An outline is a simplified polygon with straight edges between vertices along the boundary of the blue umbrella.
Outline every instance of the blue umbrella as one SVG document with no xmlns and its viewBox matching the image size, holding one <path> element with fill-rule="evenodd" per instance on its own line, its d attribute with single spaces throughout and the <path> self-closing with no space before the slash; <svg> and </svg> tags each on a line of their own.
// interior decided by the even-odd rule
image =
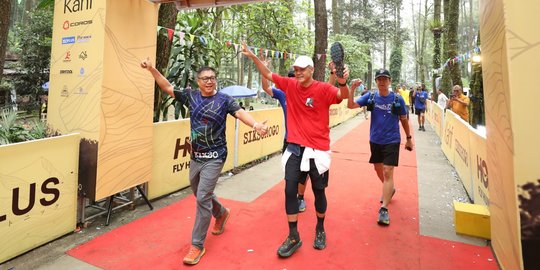
<svg viewBox="0 0 540 270">
<path fill-rule="evenodd" d="M 43 84 L 42 87 L 44 90 L 48 90 L 49 88 L 49 82 L 47 82 Z"/>
<path fill-rule="evenodd" d="M 238 85 L 234 85 L 232 86 L 228 86 L 219 91 L 232 97 L 237 98 L 251 97 L 256 96 L 256 92 L 246 87 Z"/>
</svg>

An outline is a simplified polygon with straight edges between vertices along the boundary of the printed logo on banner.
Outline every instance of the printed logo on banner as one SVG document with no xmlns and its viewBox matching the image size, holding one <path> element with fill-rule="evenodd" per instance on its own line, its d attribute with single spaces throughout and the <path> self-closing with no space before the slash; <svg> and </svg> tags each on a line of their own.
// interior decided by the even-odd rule
<svg viewBox="0 0 540 270">
<path fill-rule="evenodd" d="M 87 53 L 86 51 L 82 51 L 79 55 L 79 59 L 82 59 L 84 61 L 88 56 L 87 57 Z"/>
<path fill-rule="evenodd" d="M 70 36 L 66 37 L 62 37 L 62 45 L 71 44 L 75 43 L 75 36 Z"/>
<path fill-rule="evenodd" d="M 91 35 L 81 36 L 79 36 L 81 35 L 77 36 L 77 42 L 80 43 L 85 43 L 89 42 L 92 37 Z"/>
<path fill-rule="evenodd" d="M 71 60 L 71 52 L 69 51 L 67 51 L 63 60 L 63 62 L 70 62 Z"/>
<path fill-rule="evenodd" d="M 88 92 L 86 88 L 80 87 L 79 87 L 76 92 L 73 93 L 76 94 L 88 94 Z"/>
<path fill-rule="evenodd" d="M 12 204 L 11 202 L 12 207 L 11 211 L 14 216 L 20 216 L 28 214 L 34 207 L 38 203 L 44 206 L 48 206 L 52 205 L 57 202 L 60 197 L 60 190 L 54 186 L 60 185 L 59 179 L 55 177 L 51 177 L 43 182 L 38 190 L 41 192 L 36 197 L 36 183 L 31 183 L 29 187 L 24 187 L 22 190 L 29 191 L 29 197 L 22 195 L 23 193 L 20 187 L 17 187 L 12 190 Z M 7 221 L 7 214 L 2 214 L 0 217 L 0 222 Z M 30 198 L 27 202 L 20 202 L 25 199 Z M 20 206 L 26 206 L 21 209 Z M 10 226 L 13 223 L 9 222 Z"/>
<path fill-rule="evenodd" d="M 70 22 L 66 20 L 63 24 L 63 28 L 64 30 L 68 30 L 71 27 L 83 26 L 88 25 L 93 23 L 93 21 L 92 20 L 80 21 L 74 22 Z"/>
<path fill-rule="evenodd" d="M 81 11 L 87 10 L 91 10 L 92 8 L 92 0 L 64 0 L 64 14 L 69 13 L 75 13 Z"/>
<path fill-rule="evenodd" d="M 81 67 L 79 71 L 79 76 L 82 77 L 85 75 L 85 71 L 84 67 Z"/>
<path fill-rule="evenodd" d="M 279 133 L 279 126 L 277 125 L 273 125 L 268 128 L 268 133 L 263 136 L 259 135 L 256 131 L 252 130 L 245 132 L 243 138 L 244 136 L 243 143 L 244 145 L 247 144 L 261 140 L 267 138 L 278 135 Z"/>
<path fill-rule="evenodd" d="M 60 70 L 59 73 L 62 74 L 71 74 L 74 72 L 72 70 L 68 69 L 64 70 Z"/>
<path fill-rule="evenodd" d="M 67 85 L 64 85 L 61 92 L 61 96 L 64 97 L 68 97 L 69 95 L 68 89 Z"/>
<path fill-rule="evenodd" d="M 175 147 L 173 159 L 178 159 L 179 154 L 182 149 L 182 157 L 186 157 L 188 155 L 186 154 L 191 154 L 191 149 L 190 138 L 185 136 L 184 143 L 183 145 L 182 142 L 181 138 L 177 138 L 175 145 Z M 190 163 L 191 162 L 188 161 L 176 164 L 173 165 L 172 172 L 174 173 L 183 171 L 184 169 L 188 170 Z"/>
</svg>

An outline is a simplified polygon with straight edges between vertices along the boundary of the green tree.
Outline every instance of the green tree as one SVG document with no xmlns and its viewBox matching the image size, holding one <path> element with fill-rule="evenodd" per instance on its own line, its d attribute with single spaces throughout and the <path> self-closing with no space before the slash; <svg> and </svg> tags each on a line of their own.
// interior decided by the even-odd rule
<svg viewBox="0 0 540 270">
<path fill-rule="evenodd" d="M 48 80 L 49 74 L 50 56 L 51 50 L 52 22 L 53 12 L 52 7 L 41 9 L 36 9 L 28 15 L 30 19 L 28 24 L 22 24 L 17 27 L 17 33 L 20 39 L 18 51 L 21 56 L 19 60 L 20 64 L 19 69 L 22 75 L 14 84 L 18 94 L 27 94 L 32 96 L 29 110 L 39 110 L 39 95 L 45 94 L 41 86 Z"/>
<path fill-rule="evenodd" d="M 157 38 L 156 61 L 155 67 L 163 74 L 167 74 L 167 68 L 169 63 L 172 41 L 168 39 L 168 35 L 158 35 Z M 165 3 L 160 6 L 158 18 L 158 26 L 170 29 L 174 29 L 176 24 L 178 11 L 174 3 Z M 156 82 L 154 92 L 154 122 L 158 122 L 163 109 L 162 105 L 163 105 L 167 98 L 159 88 Z"/>
<path fill-rule="evenodd" d="M 434 11 L 433 20 L 430 25 L 430 29 L 433 34 L 433 69 L 438 69 L 441 65 L 441 36 L 444 30 L 441 21 L 441 0 L 434 0 Z M 436 93 L 436 86 L 435 79 L 441 74 L 433 74 L 432 82 L 433 88 L 433 93 Z"/>
</svg>

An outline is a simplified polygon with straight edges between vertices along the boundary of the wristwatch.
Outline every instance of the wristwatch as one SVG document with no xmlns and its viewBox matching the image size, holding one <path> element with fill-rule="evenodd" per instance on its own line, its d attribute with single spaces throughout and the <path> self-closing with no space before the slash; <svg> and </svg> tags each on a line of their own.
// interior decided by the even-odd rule
<svg viewBox="0 0 540 270">
<path fill-rule="evenodd" d="M 412 139 L 412 136 L 408 135 L 410 136 L 406 136 L 407 139 Z"/>
</svg>

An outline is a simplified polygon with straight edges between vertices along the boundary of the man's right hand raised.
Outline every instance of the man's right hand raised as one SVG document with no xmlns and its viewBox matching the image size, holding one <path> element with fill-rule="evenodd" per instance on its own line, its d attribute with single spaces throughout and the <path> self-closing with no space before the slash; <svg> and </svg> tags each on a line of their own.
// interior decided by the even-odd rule
<svg viewBox="0 0 540 270">
<path fill-rule="evenodd" d="M 141 61 L 141 67 L 145 69 L 149 69 L 150 70 L 153 66 L 151 61 L 148 56 L 145 60 Z"/>
</svg>

